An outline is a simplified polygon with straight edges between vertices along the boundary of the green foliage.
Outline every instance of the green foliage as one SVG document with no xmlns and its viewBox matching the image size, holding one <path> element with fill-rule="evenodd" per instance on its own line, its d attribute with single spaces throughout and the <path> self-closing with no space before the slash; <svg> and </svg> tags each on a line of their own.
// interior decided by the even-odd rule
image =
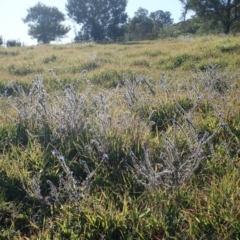
<svg viewBox="0 0 240 240">
<path fill-rule="evenodd" d="M 18 97 L 19 95 L 12 87 L 15 83 L 21 90 L 22 91 L 23 91 L 28 94 L 31 88 L 31 84 L 30 84 L 26 82 L 21 83 L 17 81 L 15 82 L 13 84 L 13 82 L 6 84 L 0 84 L 1 85 L 0 90 L 1 88 L 0 93 L 4 94 L 4 95 L 9 97 L 10 96 Z"/>
<path fill-rule="evenodd" d="M 114 41 L 119 37 L 123 36 L 124 31 L 121 25 L 125 23 L 127 19 L 127 15 L 125 12 L 127 1 L 125 0 L 93 0 L 91 3 L 83 1 L 72 0 L 68 0 L 66 6 L 68 13 L 69 17 L 73 19 L 78 24 L 82 25 L 81 30 L 78 34 L 75 39 L 77 41 L 87 41 L 91 40 L 96 41 L 102 41 L 106 39 L 110 39 Z"/>
<path fill-rule="evenodd" d="M 144 53 L 144 55 L 152 58 L 156 57 L 163 54 L 164 53 L 160 50 L 153 51 L 149 50 L 146 50 Z"/>
<path fill-rule="evenodd" d="M 176 68 L 182 67 L 185 63 L 189 63 L 187 65 L 193 64 L 194 62 L 198 62 L 201 58 L 198 56 L 193 55 L 185 53 L 174 57 L 170 58 L 169 59 L 166 63 L 166 69 L 168 70 L 172 70 Z M 190 70 L 189 68 L 188 70 Z"/>
<path fill-rule="evenodd" d="M 122 74 L 123 74 L 121 71 L 113 69 L 110 69 L 110 70 L 98 72 L 94 74 L 91 78 L 91 81 L 95 84 L 102 87 L 109 88 L 113 88 L 117 86 L 119 82 L 121 82 L 123 77 Z"/>
<path fill-rule="evenodd" d="M 169 39 L 158 42 L 140 42 L 128 44 L 95 45 L 83 44 L 56 46 L 40 46 L 33 48 L 18 49 L 19 54 L 13 58 L 11 53 L 1 54 L 1 60 L 6 60 L 7 66 L 15 65 L 12 71 L 26 67 L 47 71 L 45 64 L 53 65 L 54 71 L 50 69 L 44 76 L 38 74 L 29 85 L 29 76 L 14 75 L 18 82 L 7 84 L 7 68 L 2 68 L 0 112 L 0 238 L 7 239 L 177 239 L 240 239 L 239 209 L 240 201 L 239 177 L 240 127 L 239 74 L 233 73 L 237 68 L 238 39 L 233 37 L 227 38 L 209 36 L 202 38 L 189 38 Z M 211 64 L 218 60 L 229 62 L 230 70 Z M 200 65 L 205 66 L 202 70 L 189 73 L 186 68 L 191 63 L 197 69 Z M 168 64 L 172 67 L 171 71 L 161 74 Z"/>
<path fill-rule="evenodd" d="M 230 43 L 225 43 L 219 46 L 218 47 L 219 50 L 224 53 L 235 53 L 233 52 L 239 53 L 240 51 L 240 45 L 238 43 L 234 43 L 228 42 Z"/>
<path fill-rule="evenodd" d="M 11 144 L 16 144 L 20 136 L 18 136 L 16 127 L 12 126 L 13 125 L 9 125 L 7 126 L 0 126 L 0 153 L 2 153 L 8 148 L 10 148 Z"/>
<path fill-rule="evenodd" d="M 18 40 L 7 40 L 6 45 L 8 47 L 20 47 L 21 46 L 21 42 Z"/>
<path fill-rule="evenodd" d="M 50 57 L 46 57 L 43 59 L 43 63 L 45 64 L 48 64 L 50 62 L 55 62 L 57 60 L 57 56 L 53 54 L 54 55 L 48 56 Z"/>
<path fill-rule="evenodd" d="M 216 0 L 212 1 L 198 0 L 180 0 L 184 6 L 184 14 L 185 14 L 190 10 L 194 11 L 199 18 L 203 20 L 203 22 L 207 22 L 205 21 L 211 22 L 216 24 L 219 22 L 221 23 L 223 32 L 226 34 L 229 34 L 232 27 L 234 23 L 239 21 L 240 17 L 240 11 L 239 6 L 240 2 L 239 0 L 235 1 L 224 1 Z"/>
<path fill-rule="evenodd" d="M 184 21 L 177 24 L 179 28 L 180 32 L 180 34 L 199 34 L 200 30 L 201 32 L 202 25 L 198 18 L 197 17 L 193 17 L 190 19 L 188 19 Z M 216 28 L 216 25 L 215 26 Z M 204 35 L 204 32 L 203 33 Z"/>
<path fill-rule="evenodd" d="M 6 84 L 5 84 L 1 82 L 0 83 L 0 94 L 3 94 L 5 92 L 6 88 Z"/>
<path fill-rule="evenodd" d="M 8 72 L 13 75 L 20 76 L 24 76 L 30 74 L 36 74 L 43 71 L 41 68 L 38 68 L 32 65 L 27 65 L 29 66 L 24 65 L 20 66 L 17 66 L 13 64 L 12 64 L 8 66 Z"/>
<path fill-rule="evenodd" d="M 1 50 L 0 53 L 0 57 L 1 55 L 4 56 L 16 56 L 20 54 L 19 51 L 13 51 L 5 50 Z"/>
<path fill-rule="evenodd" d="M 81 65 L 80 71 L 82 72 L 83 71 L 88 71 L 93 70 L 99 67 L 99 64 L 95 61 L 91 61 L 86 63 L 85 63 Z"/>
<path fill-rule="evenodd" d="M 3 43 L 3 39 L 1 35 L 0 38 L 0 47 Z"/>
<path fill-rule="evenodd" d="M 136 66 L 150 67 L 150 65 L 148 61 L 146 60 L 139 60 L 141 59 L 133 61 L 131 65 Z"/>
<path fill-rule="evenodd" d="M 65 17 L 63 13 L 62 13 L 55 7 L 49 7 L 39 2 L 35 6 L 28 9 L 27 10 L 28 14 L 27 15 L 23 20 L 24 23 L 28 23 L 29 29 L 29 30 L 28 34 L 34 38 L 37 39 L 38 43 L 48 44 L 52 41 L 63 38 L 69 32 L 70 28 L 71 27 L 66 27 L 60 23 L 64 21 L 65 21 Z"/>
<path fill-rule="evenodd" d="M 156 28 L 163 28 L 165 26 L 172 25 L 173 23 L 173 19 L 171 19 L 171 13 L 169 12 L 165 12 L 161 10 L 157 10 L 159 11 L 151 12 L 149 16 L 154 22 L 155 29 Z"/>
<path fill-rule="evenodd" d="M 190 56 L 187 54 L 182 54 L 184 55 L 180 55 L 174 58 L 173 61 L 173 68 L 178 67 L 180 67 L 185 61 L 189 59 Z"/>
<path fill-rule="evenodd" d="M 165 12 L 161 10 L 156 11 L 149 14 L 148 15 L 148 10 L 140 7 L 135 13 L 133 18 L 129 20 L 129 21 L 126 25 L 126 32 L 127 40 L 133 41 L 138 40 L 154 39 L 158 38 L 160 31 L 163 31 L 164 27 L 171 25 L 172 25 L 173 21 L 173 19 L 171 19 L 171 13 L 169 12 Z"/>
<path fill-rule="evenodd" d="M 135 11 L 134 17 L 131 19 L 130 20 L 127 25 L 127 32 L 128 40 L 132 41 L 135 40 L 140 40 L 153 39 L 153 34 L 154 24 L 152 20 L 148 16 L 148 10 L 141 8 L 140 7 L 136 13 Z"/>
</svg>

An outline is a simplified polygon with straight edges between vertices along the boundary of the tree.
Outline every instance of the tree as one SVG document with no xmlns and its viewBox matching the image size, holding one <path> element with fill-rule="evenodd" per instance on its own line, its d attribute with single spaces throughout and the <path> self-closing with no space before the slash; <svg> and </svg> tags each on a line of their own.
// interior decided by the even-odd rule
<svg viewBox="0 0 240 240">
<path fill-rule="evenodd" d="M 186 17 L 186 13 L 190 10 L 194 11 L 199 18 L 206 22 L 219 23 L 222 25 L 223 30 L 225 34 L 229 34 L 230 31 L 232 27 L 235 23 L 240 21 L 240 0 L 185 0 L 180 0 L 180 1 L 183 5 L 184 10 L 183 12 Z"/>
<path fill-rule="evenodd" d="M 153 20 L 155 28 L 162 28 L 162 30 L 164 26 L 168 26 L 173 24 L 173 19 L 171 17 L 171 13 L 167 11 L 165 12 L 161 10 L 160 10 L 150 13 L 150 18 Z"/>
<path fill-rule="evenodd" d="M 66 27 L 60 23 L 63 21 L 65 21 L 65 17 L 63 13 L 62 13 L 55 7 L 50 7 L 43 4 L 39 2 L 35 6 L 28 9 L 27 10 L 28 14 L 27 15 L 23 20 L 24 23 L 28 23 L 29 29 L 28 34 L 33 38 L 37 39 L 38 43 L 48 44 L 49 43 L 58 39 L 64 38 L 69 31 L 71 27 Z"/>
<path fill-rule="evenodd" d="M 0 47 L 3 43 L 3 39 L 1 35 L 0 38 Z"/>
<path fill-rule="evenodd" d="M 128 35 L 130 40 L 137 40 L 154 39 L 158 37 L 160 30 L 163 30 L 164 27 L 173 24 L 173 20 L 171 17 L 171 13 L 169 12 L 165 12 L 161 10 L 156 11 L 149 14 L 148 10 L 140 7 L 134 14 L 133 18 L 129 20 L 128 27 Z"/>
<path fill-rule="evenodd" d="M 106 39 L 110 39 L 114 41 L 119 37 L 123 36 L 124 32 L 123 29 L 123 25 L 127 19 L 127 15 L 125 11 L 127 3 L 127 0 L 68 0 L 66 6 L 68 16 L 76 22 L 81 25 L 81 29 L 79 33 L 80 39 L 99 41 L 102 41 Z"/>
<path fill-rule="evenodd" d="M 148 14 L 149 12 L 148 10 L 141 7 L 139 7 L 137 11 L 134 13 L 134 17 L 138 19 L 143 22 L 144 21 L 148 18 Z"/>
<path fill-rule="evenodd" d="M 21 42 L 18 40 L 13 40 L 15 39 L 11 40 L 7 40 L 6 45 L 8 47 L 18 47 L 22 46 Z"/>
<path fill-rule="evenodd" d="M 187 13 L 189 9 L 188 8 L 188 4 L 189 0 L 179 0 L 182 4 L 183 6 L 181 20 L 183 20 L 183 22 L 185 22 Z"/>
<path fill-rule="evenodd" d="M 129 40 L 141 40 L 152 39 L 153 37 L 152 35 L 154 26 L 153 22 L 148 16 L 148 10 L 140 7 L 134 14 L 134 17 L 129 21 L 128 26 Z"/>
</svg>

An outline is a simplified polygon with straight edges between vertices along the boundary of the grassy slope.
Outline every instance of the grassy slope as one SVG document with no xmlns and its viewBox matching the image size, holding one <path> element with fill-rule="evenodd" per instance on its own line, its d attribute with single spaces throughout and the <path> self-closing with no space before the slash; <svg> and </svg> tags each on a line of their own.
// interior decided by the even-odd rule
<svg viewBox="0 0 240 240">
<path fill-rule="evenodd" d="M 50 97 L 54 94 L 64 95 L 58 81 L 66 88 L 66 84 L 75 83 L 78 89 L 86 98 L 86 105 L 90 105 L 92 99 L 97 99 L 96 109 L 94 103 L 88 114 L 76 114 L 78 124 L 82 122 L 79 134 L 63 138 L 56 142 L 47 141 L 46 129 L 39 127 L 42 122 L 31 114 L 25 126 L 17 117 L 16 126 L 5 116 L 4 111 L 16 118 L 16 113 L 6 102 L 16 101 L 2 97 L 0 101 L 0 178 L 0 235 L 2 239 L 20 239 L 26 237 L 33 239 L 240 239 L 240 205 L 239 171 L 228 159 L 238 164 L 239 157 L 237 153 L 240 134 L 239 65 L 240 39 L 233 37 L 223 37 L 207 36 L 207 37 L 188 39 L 167 39 L 162 41 L 144 42 L 137 44 L 115 44 L 107 45 L 85 44 L 53 45 L 0 49 L 0 93 L 4 92 L 9 81 L 14 80 L 23 85 L 28 91 L 36 74 L 42 74 L 45 87 Z M 169 122 L 178 115 L 173 99 L 177 101 L 184 109 L 199 133 L 214 132 L 220 122 L 228 122 L 229 129 L 223 130 L 214 140 L 209 148 L 209 156 L 201 164 L 194 175 L 186 182 L 173 191 L 169 191 L 163 188 L 145 188 L 135 181 L 128 167 L 132 163 L 127 146 L 129 146 L 139 159 L 145 159 L 144 151 L 141 145 L 143 141 L 147 142 L 153 163 L 159 162 L 159 150 L 164 148 L 164 135 L 174 136 L 173 127 Z M 73 184 L 60 162 L 50 152 L 56 147 L 65 157 L 67 165 L 78 181 L 87 177 L 78 161 L 79 157 L 88 163 L 90 170 L 99 166 L 100 170 L 94 175 L 94 179 L 83 200 L 76 200 L 67 187 Z M 151 93 L 145 85 L 136 90 L 136 100 L 132 106 L 124 95 L 129 88 L 123 83 L 128 77 L 133 83 L 142 77 L 148 80 L 155 93 Z M 65 174 L 67 188 L 56 199 L 48 183 L 48 179 L 58 187 L 60 173 Z M 55 118 L 49 118 L 48 123 L 53 134 L 61 127 Z M 205 74 L 204 70 L 215 64 L 220 65 L 214 76 Z M 183 156 L 187 150 L 182 139 L 178 144 Z M 109 157 L 102 166 L 99 162 L 104 151 Z M 50 202 L 44 201 L 37 194 L 39 185 L 43 198 L 49 196 Z M 149 119 L 156 123 L 157 128 L 149 128 Z M 58 103 L 51 99 L 48 104 L 58 107 Z M 32 133 L 31 138 L 25 134 L 25 127 Z M 228 157 L 224 147 L 223 142 L 227 143 Z M 37 125 L 31 124 L 31 117 L 36 121 Z M 154 109 L 158 113 L 149 118 Z M 49 73 L 47 69 L 54 69 L 54 74 Z M 228 86 L 220 91 L 218 86 Z M 84 95 L 89 88 L 91 95 Z M 85 109 L 85 105 L 80 102 L 79 104 Z M 88 120 L 90 125 L 84 125 Z"/>
<path fill-rule="evenodd" d="M 6 49 L 2 48 L 0 52 L 1 74 L 1 81 L 7 82 L 11 79 L 22 81 L 27 80 L 25 75 L 42 74 L 47 75 L 47 70 L 52 67 L 57 74 L 64 78 L 70 78 L 75 79 L 83 69 L 89 69 L 89 80 L 103 73 L 107 74 L 109 70 L 114 70 L 120 74 L 123 72 L 136 72 L 145 74 L 149 74 L 154 78 L 159 77 L 159 72 L 168 70 L 180 72 L 184 72 L 187 70 L 194 70 L 197 68 L 201 68 L 209 64 L 220 64 L 223 68 L 228 67 L 232 70 L 238 69 L 239 63 L 238 54 L 240 50 L 239 39 L 232 37 L 218 37 L 211 36 L 207 37 L 184 39 L 172 39 L 150 42 L 142 42 L 139 44 L 115 44 L 107 45 L 85 44 L 51 45 Z"/>
</svg>

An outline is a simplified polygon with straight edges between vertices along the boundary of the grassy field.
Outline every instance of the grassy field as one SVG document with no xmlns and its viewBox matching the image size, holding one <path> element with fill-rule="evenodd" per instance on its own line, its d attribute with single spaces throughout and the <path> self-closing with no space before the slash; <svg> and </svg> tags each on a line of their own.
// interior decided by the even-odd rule
<svg viewBox="0 0 240 240">
<path fill-rule="evenodd" d="M 239 90 L 240 42 L 239 37 L 213 36 L 194 38 L 185 37 L 155 41 L 131 42 L 120 44 L 99 45 L 93 43 L 57 45 L 45 45 L 30 47 L 0 48 L 0 239 L 156 239 L 240 239 L 240 180 L 239 176 L 240 158 L 240 107 Z"/>
</svg>

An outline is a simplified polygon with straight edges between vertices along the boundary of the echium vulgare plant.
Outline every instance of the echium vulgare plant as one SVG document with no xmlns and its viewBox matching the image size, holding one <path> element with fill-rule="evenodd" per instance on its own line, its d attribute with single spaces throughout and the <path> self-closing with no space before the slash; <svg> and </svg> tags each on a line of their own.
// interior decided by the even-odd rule
<svg viewBox="0 0 240 240">
<path fill-rule="evenodd" d="M 219 69 L 219 65 L 212 65 L 205 67 L 205 70 L 201 72 L 196 72 L 198 73 L 194 74 L 194 78 L 200 87 L 202 92 L 204 92 L 208 93 L 214 97 L 227 93 L 235 85 L 232 83 L 232 79 L 234 79 L 237 75 L 238 74 L 227 72 L 220 72 Z"/>
<path fill-rule="evenodd" d="M 42 75 L 37 75 L 33 81 L 33 85 L 29 93 L 25 93 L 19 85 L 13 83 L 9 86 L 13 89 L 14 97 L 10 101 L 11 106 L 17 111 L 17 118 L 13 120 L 18 124 L 21 124 L 26 127 L 28 133 L 37 135 L 46 141 L 54 143 L 62 139 L 69 139 L 81 133 L 86 128 L 83 126 L 89 125 L 90 118 L 96 113 L 101 103 L 98 96 L 92 96 L 91 89 L 90 89 L 85 93 L 77 93 L 74 88 L 74 86 L 70 84 L 66 85 L 62 91 L 55 92 L 48 94 L 44 87 Z"/>
<path fill-rule="evenodd" d="M 155 92 L 153 88 L 149 82 L 149 77 L 147 76 L 139 75 L 135 75 L 134 79 L 130 79 L 127 74 L 124 74 L 123 97 L 126 104 L 131 108 L 133 108 L 140 99 L 143 94 L 144 96 L 146 92 L 144 91 L 148 90 L 151 94 L 153 94 L 154 96 Z M 148 89 L 140 89 L 143 84 L 148 87 L 146 88 Z"/>
<path fill-rule="evenodd" d="M 63 171 L 63 172 L 59 177 L 59 182 L 56 186 L 52 181 L 48 180 L 45 182 L 48 184 L 49 188 L 48 194 L 43 195 L 41 189 L 41 171 L 36 175 L 31 178 L 28 183 L 24 183 L 24 180 L 21 178 L 23 188 L 30 198 L 40 201 L 45 204 L 50 205 L 55 204 L 60 205 L 66 202 L 78 202 L 83 199 L 89 192 L 92 180 L 96 173 L 99 169 L 103 163 L 108 157 L 107 154 L 103 155 L 98 165 L 94 170 L 90 170 L 87 164 L 84 160 L 79 160 L 79 164 L 82 165 L 83 170 L 85 171 L 86 175 L 85 180 L 81 181 L 75 178 L 66 163 L 64 157 L 56 149 L 51 152 L 58 160 Z"/>
<path fill-rule="evenodd" d="M 187 183 L 190 178 L 196 171 L 201 163 L 205 160 L 210 157 L 214 150 L 212 142 L 222 129 L 226 129 L 232 139 L 236 139 L 236 137 L 232 132 L 226 122 L 220 122 L 217 128 L 212 133 L 206 132 L 201 136 L 192 122 L 186 115 L 178 102 L 175 101 L 177 111 L 183 115 L 183 120 L 181 123 L 173 118 L 169 133 L 166 133 L 160 141 L 164 142 L 158 159 L 151 162 L 150 151 L 146 142 L 143 142 L 142 147 L 145 156 L 140 160 L 129 147 L 127 147 L 132 161 L 129 167 L 133 175 L 137 181 L 139 183 L 147 188 L 151 188 L 155 189 L 159 187 L 170 190 L 175 189 L 183 184 Z M 231 159 L 227 150 L 227 144 L 225 141 L 222 145 L 225 149 L 228 158 L 231 162 Z"/>
<path fill-rule="evenodd" d="M 48 96 L 46 93 L 41 76 L 36 76 L 36 77 L 32 82 L 32 87 L 29 92 L 30 93 L 25 92 L 22 86 L 14 82 L 11 82 L 8 86 L 8 91 L 12 93 L 8 96 L 10 99 L 14 99 L 15 100 L 11 101 L 11 106 L 15 109 L 17 113 L 18 119 L 15 120 L 19 122 L 20 123 L 25 123 L 25 122 L 35 118 L 36 122 L 40 119 L 36 118 L 39 117 L 41 120 L 47 113 L 46 104 L 48 100 Z"/>
</svg>

